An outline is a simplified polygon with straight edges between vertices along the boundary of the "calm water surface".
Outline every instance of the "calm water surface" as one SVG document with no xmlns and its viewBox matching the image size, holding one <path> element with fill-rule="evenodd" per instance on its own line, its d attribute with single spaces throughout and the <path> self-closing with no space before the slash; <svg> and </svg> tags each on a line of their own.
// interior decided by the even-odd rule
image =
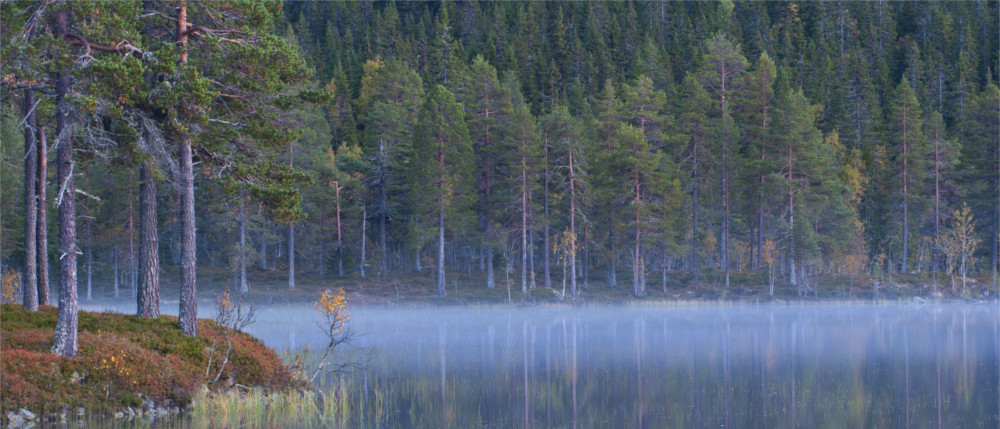
<svg viewBox="0 0 1000 429">
<path fill-rule="evenodd" d="M 357 344 L 371 351 L 368 367 L 345 377 L 322 379 L 320 388 L 348 393 L 354 405 L 345 427 L 473 427 L 896 428 L 997 428 L 1000 424 L 1000 310 L 996 304 L 892 305 L 720 305 L 556 308 L 535 307 L 515 308 L 352 308 L 353 324 L 359 334 Z M 306 305 L 274 305 L 263 308 L 250 332 L 278 350 L 320 349 L 325 346 L 313 309 Z"/>
<path fill-rule="evenodd" d="M 368 410 L 380 417 L 376 423 L 387 426 L 466 427 L 490 426 L 587 427 L 824 427 L 959 428 L 998 427 L 1000 372 L 1000 314 L 996 305 L 948 305 L 912 306 L 840 305 L 538 308 L 359 308 L 352 313 L 360 344 L 374 351 L 367 370 L 353 376 L 349 394 L 369 399 Z M 323 347 L 309 309 L 274 307 L 264 311 L 253 332 L 276 348 Z"/>
</svg>

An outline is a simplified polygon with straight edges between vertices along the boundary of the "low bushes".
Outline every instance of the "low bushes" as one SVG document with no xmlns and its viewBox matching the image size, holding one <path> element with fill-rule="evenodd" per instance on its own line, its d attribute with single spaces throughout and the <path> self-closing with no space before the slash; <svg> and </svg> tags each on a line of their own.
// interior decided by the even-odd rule
<svg viewBox="0 0 1000 429">
<path fill-rule="evenodd" d="M 177 327 L 177 317 L 164 316 L 157 319 L 144 319 L 124 314 L 80 312 L 79 355 L 73 358 L 58 357 L 49 351 L 53 342 L 56 307 L 43 307 L 37 312 L 30 312 L 15 304 L 3 304 L 0 311 L 0 408 L 4 413 L 21 408 L 43 413 L 59 412 L 69 407 L 83 407 L 93 412 L 110 412 L 128 406 L 136 407 L 149 399 L 161 405 L 185 407 L 206 384 L 205 373 L 212 336 L 219 327 L 209 319 L 199 320 L 200 338 L 185 337 Z M 285 391 L 304 387 L 303 382 L 295 381 L 276 353 L 249 335 L 236 332 L 228 365 L 218 383 L 207 387 L 218 389 L 235 384 L 258 387 L 268 391 Z M 218 364 L 213 361 L 213 374 L 218 371 Z"/>
</svg>

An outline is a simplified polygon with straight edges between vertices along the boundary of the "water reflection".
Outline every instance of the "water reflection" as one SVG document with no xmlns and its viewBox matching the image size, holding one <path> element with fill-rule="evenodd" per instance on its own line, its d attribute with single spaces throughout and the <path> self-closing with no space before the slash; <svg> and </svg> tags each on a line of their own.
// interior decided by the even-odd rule
<svg viewBox="0 0 1000 429">
<path fill-rule="evenodd" d="M 998 427 L 1000 411 L 1000 313 L 996 304 L 935 306 L 833 305 L 555 308 L 355 308 L 352 313 L 360 345 L 375 351 L 367 369 L 339 379 L 328 379 L 325 391 L 345 391 L 352 408 L 345 427 L 370 426 L 395 427 L 758 427 L 781 428 L 810 427 L 864 428 L 873 427 Z M 322 347 L 323 339 L 311 311 L 302 306 L 264 308 L 251 332 L 275 348 Z"/>
<path fill-rule="evenodd" d="M 997 427 L 998 392 L 997 308 L 984 306 L 884 307 L 778 307 L 558 309 L 364 309 L 354 312 L 358 329 L 366 333 L 362 343 L 378 351 L 366 374 L 385 390 L 388 413 L 381 425 L 402 426 L 693 427 Z M 422 355 L 429 350 L 437 355 L 435 360 Z M 353 386 L 350 394 L 365 394 Z"/>
</svg>

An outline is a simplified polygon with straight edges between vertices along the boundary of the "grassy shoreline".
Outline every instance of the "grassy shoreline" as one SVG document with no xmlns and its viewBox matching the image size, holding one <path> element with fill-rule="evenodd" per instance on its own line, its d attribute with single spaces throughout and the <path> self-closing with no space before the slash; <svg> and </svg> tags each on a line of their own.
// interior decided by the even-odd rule
<svg viewBox="0 0 1000 429">
<path fill-rule="evenodd" d="M 310 303 L 324 290 L 343 288 L 354 305 L 477 305 L 614 304 L 644 302 L 719 301 L 775 302 L 788 301 L 876 301 L 920 298 L 930 300 L 994 300 L 997 294 L 989 273 L 969 277 L 967 291 L 962 295 L 961 279 L 957 279 L 956 291 L 952 292 L 949 278 L 944 273 L 938 273 L 937 290 L 940 295 L 934 295 L 934 279 L 931 273 L 898 274 L 879 276 L 859 276 L 821 275 L 809 279 L 810 291 L 804 296 L 799 296 L 795 287 L 775 279 L 774 296 L 769 295 L 769 281 L 765 272 L 749 271 L 732 273 L 730 288 L 726 289 L 722 283 L 722 271 L 705 270 L 697 285 L 689 272 L 667 272 L 666 292 L 662 287 L 661 273 L 651 275 L 646 297 L 633 296 L 629 277 L 620 274 L 617 287 L 611 287 L 605 276 L 591 275 L 587 289 L 580 280 L 580 296 L 573 299 L 567 286 L 566 297 L 562 298 L 561 276 L 553 272 L 552 289 L 542 287 L 542 277 L 537 278 L 539 285 L 527 295 L 521 293 L 519 281 L 511 277 L 509 295 L 505 277 L 498 276 L 495 289 L 486 289 L 485 274 L 474 270 L 470 273 L 449 273 L 447 295 L 443 297 L 437 296 L 435 281 L 426 273 L 396 273 L 379 278 L 369 273 L 368 278 L 361 278 L 357 272 L 340 277 L 330 274 L 320 278 L 316 273 L 301 273 L 296 277 L 296 290 L 287 289 L 287 272 L 280 270 L 250 271 L 248 298 L 261 304 L 274 303 Z M 199 290 L 203 298 L 209 298 L 225 287 L 232 287 L 231 274 L 225 271 L 199 270 Z M 178 296 L 176 279 L 168 275 L 161 280 L 161 296 L 174 297 Z M 165 301 L 165 305 L 176 305 L 171 301 Z"/>
</svg>

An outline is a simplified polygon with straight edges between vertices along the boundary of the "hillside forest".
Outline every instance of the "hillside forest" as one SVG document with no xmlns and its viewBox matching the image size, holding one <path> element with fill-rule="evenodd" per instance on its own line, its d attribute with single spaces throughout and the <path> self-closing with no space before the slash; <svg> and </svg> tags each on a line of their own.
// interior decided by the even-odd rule
<svg viewBox="0 0 1000 429">
<path fill-rule="evenodd" d="M 821 276 L 889 276 L 903 272 L 940 275 L 941 293 L 964 294 L 966 275 L 997 280 L 1000 231 L 1000 18 L 997 1 L 936 2 L 459 2 L 110 0 L 2 2 L 2 136 L 0 272 L 22 276 L 25 306 L 75 302 L 78 294 L 134 295 L 144 317 L 159 315 L 160 276 L 177 279 L 182 330 L 196 335 L 194 299 L 201 271 L 224 272 L 236 288 L 247 291 L 258 273 L 281 272 L 295 290 L 296 278 L 336 282 L 338 278 L 393 279 L 429 278 L 439 295 L 449 294 L 451 277 L 479 276 L 481 288 L 509 287 L 526 295 L 536 288 L 555 288 L 569 299 L 593 288 L 624 288 L 639 298 L 683 275 L 693 286 L 731 288 L 740 273 L 757 273 L 775 287 L 807 295 Z M 60 327 L 72 326 L 73 316 L 60 309 Z"/>
</svg>

